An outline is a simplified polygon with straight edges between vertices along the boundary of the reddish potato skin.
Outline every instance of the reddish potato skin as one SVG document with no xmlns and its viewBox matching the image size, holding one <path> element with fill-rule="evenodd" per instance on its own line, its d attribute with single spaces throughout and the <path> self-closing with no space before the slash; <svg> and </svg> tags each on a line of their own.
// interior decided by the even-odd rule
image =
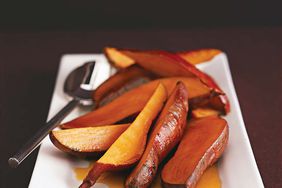
<svg viewBox="0 0 282 188">
<path fill-rule="evenodd" d="M 118 170 L 126 169 L 130 167 L 135 164 L 125 165 L 120 165 L 116 166 L 111 164 L 105 164 L 97 162 L 95 162 L 92 168 L 87 175 L 80 186 L 78 187 L 81 188 L 90 188 L 104 172 L 115 170 L 115 171 Z"/>
<path fill-rule="evenodd" d="M 120 165 L 116 166 L 111 164 L 105 164 L 97 162 L 96 161 L 93 165 L 93 166 L 85 178 L 82 183 L 79 187 L 80 188 L 89 188 L 93 186 L 101 175 L 105 172 L 113 171 L 117 171 L 127 169 L 135 165 L 135 163 L 133 164 L 128 164 Z"/>
<path fill-rule="evenodd" d="M 141 187 L 148 187 L 151 183 L 157 172 L 158 166 L 163 159 L 179 141 L 182 136 L 184 129 L 186 125 L 186 121 L 188 110 L 188 94 L 187 90 L 185 86 L 182 82 L 178 82 L 176 86 L 168 100 L 157 121 L 150 136 L 146 149 L 141 159 L 130 175 L 128 177 L 124 186 L 128 188 Z"/>
<path fill-rule="evenodd" d="M 83 181 L 81 185 L 80 184 L 79 188 L 88 188 L 90 187 L 95 183 L 102 173 L 107 171 L 107 170 L 112 168 L 112 165 L 101 164 L 97 162 L 95 162 L 92 168 L 87 175 L 87 176 Z"/>
<path fill-rule="evenodd" d="M 222 53 L 222 51 L 218 49 L 213 49 L 210 48 L 206 49 L 200 49 L 185 51 L 181 51 L 174 53 L 177 55 L 181 57 L 187 61 L 187 62 L 192 64 L 194 65 L 202 63 L 210 60 L 220 53 Z M 110 63 L 112 63 L 114 67 L 121 68 L 125 68 L 131 65 L 136 63 L 133 59 L 120 52 L 120 49 L 108 47 L 104 47 L 104 53 Z"/>
<path fill-rule="evenodd" d="M 230 111 L 230 103 L 226 94 L 222 95 L 220 95 L 214 98 L 218 98 L 220 104 L 219 105 L 224 107 L 221 108 L 225 110 L 222 110 L 223 114 L 225 115 L 229 113 Z"/>
<path fill-rule="evenodd" d="M 95 101 L 96 107 L 103 106 L 124 93 L 129 90 L 137 87 L 140 85 L 156 78 L 156 76 L 151 73 L 137 65 L 132 65 L 124 69 L 119 70 L 119 71 L 110 77 L 97 88 L 93 94 L 93 100 Z"/>
<path fill-rule="evenodd" d="M 158 168 L 158 164 L 160 163 L 160 159 L 159 158 L 156 149 L 151 148 L 148 152 L 150 153 L 145 152 L 144 154 L 146 157 L 145 159 L 141 159 L 137 166 L 136 166 L 132 172 L 127 178 L 125 183 L 125 187 L 128 188 L 144 188 L 149 187 L 153 180 L 157 172 Z"/>
<path fill-rule="evenodd" d="M 224 93 L 210 76 L 196 68 L 195 66 L 188 62 L 184 59 L 177 55 L 166 51 L 147 51 L 125 50 L 118 50 L 122 53 L 135 60 L 135 62 L 145 69 L 149 70 L 158 75 L 166 77 L 175 76 L 187 76 L 191 77 L 195 76 L 201 79 L 208 86 L 213 89 L 217 92 L 221 94 L 219 98 L 225 107 L 222 109 L 224 110 L 223 114 L 227 114 L 230 110 L 230 105 L 227 97 Z"/>
<path fill-rule="evenodd" d="M 204 100 L 203 99 L 200 103 L 199 102 L 197 107 L 204 108 L 210 108 L 218 111 L 220 115 L 226 115 L 229 111 L 230 113 L 230 104 L 226 95 L 220 95 Z"/>
<path fill-rule="evenodd" d="M 161 173 L 162 184 L 164 188 L 179 187 L 194 188 L 202 175 L 206 168 L 214 164 L 217 160 L 222 154 L 227 144 L 228 138 L 228 126 L 226 121 L 218 117 L 208 117 L 195 120 L 191 120 L 195 122 L 205 121 L 206 130 L 212 130 L 214 126 L 222 126 L 214 129 L 218 130 L 211 135 L 211 131 L 205 131 L 203 128 L 201 132 L 196 132 L 194 127 L 191 126 L 186 130 L 184 135 L 176 152 L 172 158 L 164 167 Z M 202 142 L 209 136 L 217 139 L 210 141 L 210 146 L 206 148 L 208 143 Z M 190 145 L 195 145 L 193 150 L 185 149 L 189 147 L 194 147 Z M 205 148 L 198 148 L 201 144 L 205 145 Z M 190 164 L 192 159 L 196 164 Z M 192 172 L 186 175 L 184 172 Z M 209 123 L 211 122 L 216 122 L 219 124 Z M 203 154 L 200 156 L 194 156 L 200 154 L 199 153 Z M 206 133 L 210 133 L 209 134 L 205 136 Z M 221 123 L 217 121 L 219 119 Z M 190 165 L 196 165 L 194 166 L 188 166 Z M 180 170 L 178 172 L 174 170 Z M 205 151 L 202 153 L 203 149 Z M 181 161 L 178 160 L 181 159 Z"/>
<path fill-rule="evenodd" d="M 179 76 L 184 76 L 193 77 L 194 73 L 187 70 L 195 67 L 189 63 L 186 67 L 187 62 L 176 55 L 165 51 L 148 51 L 126 50 L 118 50 L 122 53 L 131 58 L 135 60 L 136 63 L 145 69 L 150 71 L 156 74 L 164 77 Z M 181 59 L 180 61 L 178 60 Z"/>
<path fill-rule="evenodd" d="M 162 52 L 165 54 L 169 57 L 176 60 L 176 62 L 180 62 L 178 63 L 183 66 L 184 65 L 186 70 L 189 72 L 190 72 L 200 79 L 211 88 L 215 90 L 215 92 L 221 94 L 215 97 L 217 102 L 216 104 L 211 102 L 210 105 L 216 109 L 221 111 L 221 113 L 225 115 L 230 112 L 230 103 L 227 96 L 221 89 L 213 79 L 212 77 L 196 68 L 195 66 L 190 63 L 189 63 L 178 55 L 166 52 Z M 177 72 L 175 76 L 178 74 Z"/>
<path fill-rule="evenodd" d="M 198 77 L 206 83 L 209 87 L 214 88 L 223 93 L 221 90 L 211 77 L 206 74 L 198 69 L 193 65 L 189 63 L 178 55 L 164 51 L 144 51 L 124 50 L 120 50 L 120 52 L 126 55 L 135 60 L 137 64 L 138 64 L 145 69 L 149 70 L 158 75 L 166 77 L 177 76 L 188 76 L 192 77 L 194 76 Z"/>
</svg>

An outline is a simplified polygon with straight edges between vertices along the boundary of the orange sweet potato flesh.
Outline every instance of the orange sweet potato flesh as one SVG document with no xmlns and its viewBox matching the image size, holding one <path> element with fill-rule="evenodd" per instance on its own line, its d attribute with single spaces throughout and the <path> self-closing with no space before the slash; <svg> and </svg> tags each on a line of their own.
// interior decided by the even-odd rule
<svg viewBox="0 0 282 188">
<path fill-rule="evenodd" d="M 113 124 L 125 118 L 138 113 L 142 110 L 159 83 L 163 83 L 167 90 L 168 94 L 170 94 L 178 81 L 182 81 L 185 85 L 188 91 L 189 95 L 189 104 L 192 108 L 202 101 L 213 96 L 217 94 L 200 81 L 198 78 L 178 77 L 173 77 L 169 78 L 158 79 L 142 85 L 136 88 L 125 93 L 106 105 L 66 123 L 61 125 L 61 128 L 72 128 L 87 127 Z"/>
<path fill-rule="evenodd" d="M 191 114 L 192 118 L 202 118 L 210 116 L 219 116 L 220 114 L 220 112 L 211 108 L 195 108 L 197 109 L 193 109 Z"/>
<path fill-rule="evenodd" d="M 188 94 L 187 90 L 185 86 L 181 81 L 176 86 L 165 105 L 165 106 L 161 113 L 151 134 L 145 151 L 141 159 L 138 164 L 131 173 L 128 177 L 126 181 L 125 187 L 149 187 L 153 180 L 157 172 L 158 166 L 162 160 L 180 140 L 182 136 L 184 129 L 186 125 L 186 118 L 188 110 Z"/>
<path fill-rule="evenodd" d="M 50 138 L 53 144 L 60 150 L 73 155 L 81 157 L 96 156 L 101 154 L 106 151 L 123 132 L 128 128 L 130 124 L 122 124 L 120 125 L 110 125 L 98 127 L 93 127 L 79 128 L 63 130 L 55 130 L 50 133 Z"/>
<path fill-rule="evenodd" d="M 218 117 L 208 117 L 204 118 L 193 120 L 189 123 L 189 127 L 185 131 L 184 135 L 178 147 L 176 152 L 172 158 L 167 162 L 162 170 L 161 175 L 162 182 L 164 187 L 184 187 L 191 188 L 195 187 L 199 179 L 207 167 L 211 166 L 222 154 L 227 143 L 228 139 L 228 126 L 226 121 Z"/>
<path fill-rule="evenodd" d="M 161 110 L 163 105 L 167 98 L 167 92 L 165 88 L 162 84 L 159 84 L 150 98 L 143 109 L 134 121 L 125 132 L 123 132 L 119 138 L 115 141 L 102 157 L 96 162 L 94 164 L 92 168 L 89 172 L 87 176 L 83 181 L 80 187 L 90 187 L 95 184 L 95 183 L 98 178 L 103 172 L 126 168 L 132 165 L 138 161 L 141 157 L 144 151 L 146 143 L 147 137 L 148 132 L 153 121 Z"/>
<path fill-rule="evenodd" d="M 230 111 L 230 107 L 229 102 L 227 97 L 224 93 L 212 78 L 208 75 L 196 68 L 193 64 L 189 63 L 184 59 L 177 55 L 166 51 L 144 51 L 130 50 L 126 50 L 120 49 L 122 50 L 114 49 L 124 55 L 125 55 L 131 59 L 136 63 L 145 69 L 153 73 L 164 77 L 179 76 L 198 77 L 209 87 L 222 94 L 218 97 L 220 101 L 224 106 L 222 114 L 226 114 Z"/>
<path fill-rule="evenodd" d="M 121 95 L 127 91 L 137 87 L 155 78 L 153 74 L 137 65 L 133 65 L 123 69 L 119 70 L 117 73 L 110 77 L 93 92 L 93 100 L 94 100 L 97 107 L 102 106 L 108 103 L 117 97 Z"/>
<path fill-rule="evenodd" d="M 134 64 L 135 64 L 135 61 L 131 58 L 123 54 L 115 48 L 111 47 L 105 47 L 104 49 L 104 53 L 111 64 L 112 63 L 115 67 L 120 68 L 125 68 Z"/>
<path fill-rule="evenodd" d="M 200 50 L 185 51 L 181 52 L 177 52 L 177 56 L 178 55 L 184 59 L 188 62 L 195 65 L 201 63 L 208 61 L 215 57 L 217 55 L 221 53 L 222 53 L 222 51 L 217 49 L 198 49 Z"/>
</svg>

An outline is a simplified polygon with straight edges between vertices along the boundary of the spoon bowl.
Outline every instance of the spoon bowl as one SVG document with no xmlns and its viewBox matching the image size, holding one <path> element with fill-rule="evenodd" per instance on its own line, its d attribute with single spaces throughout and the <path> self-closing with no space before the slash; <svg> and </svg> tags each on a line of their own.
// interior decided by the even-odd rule
<svg viewBox="0 0 282 188">
<path fill-rule="evenodd" d="M 91 77 L 96 76 L 92 73 L 95 67 L 95 62 L 88 62 L 84 64 L 84 65 L 77 68 L 70 73 L 66 79 L 64 85 L 64 93 L 65 93 L 75 99 L 80 100 L 81 104 L 89 105 L 93 104 L 92 96 L 93 90 L 92 91 L 93 88 L 90 81 L 91 81 Z"/>
</svg>

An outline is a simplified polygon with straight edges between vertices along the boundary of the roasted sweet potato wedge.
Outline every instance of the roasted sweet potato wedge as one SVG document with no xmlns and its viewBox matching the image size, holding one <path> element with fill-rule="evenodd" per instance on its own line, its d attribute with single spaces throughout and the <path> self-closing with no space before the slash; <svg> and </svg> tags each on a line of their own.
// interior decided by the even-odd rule
<svg viewBox="0 0 282 188">
<path fill-rule="evenodd" d="M 123 69 L 119 70 L 117 73 L 110 77 L 93 92 L 93 98 L 97 107 L 102 106 L 110 102 L 114 99 L 126 92 L 143 84 L 150 81 L 151 80 L 156 78 L 157 77 L 150 72 L 142 68 L 137 65 L 133 65 Z"/>
<path fill-rule="evenodd" d="M 194 66 L 188 63 L 177 55 L 164 51 L 147 51 L 127 50 L 119 50 L 120 52 L 121 53 L 131 58 L 132 59 L 139 65 L 145 69 L 150 71 L 158 75 L 166 77 L 177 76 L 188 76 L 192 77 L 195 76 L 194 70 Z"/>
<path fill-rule="evenodd" d="M 98 178 L 103 172 L 126 168 L 132 165 L 138 161 L 141 157 L 144 151 L 146 143 L 147 137 L 148 132 L 153 121 L 156 117 L 162 108 L 165 101 L 167 97 L 167 93 L 165 87 L 160 83 L 157 88 L 146 104 L 144 108 L 140 113 L 135 120 L 123 134 L 116 140 L 102 157 L 96 162 L 94 164 L 87 176 L 83 181 L 80 187 L 83 188 L 89 187 L 95 184 L 95 183 Z"/>
<path fill-rule="evenodd" d="M 86 127 L 97 126 L 102 125 L 113 124 L 127 117 L 139 113 L 143 109 L 145 105 L 157 86 L 161 82 L 165 86 L 169 94 L 170 94 L 178 81 L 182 81 L 185 85 L 188 91 L 189 95 L 189 104 L 192 108 L 202 101 L 211 97 L 217 94 L 200 81 L 198 78 L 178 77 L 174 77 L 170 78 L 167 78 L 155 80 L 148 83 L 140 86 L 136 88 L 125 93 L 108 104 L 88 113 L 85 115 L 66 123 L 61 125 L 62 128 L 73 128 Z"/>
<path fill-rule="evenodd" d="M 115 49 L 115 50 L 131 59 L 136 63 L 145 69 L 154 73 L 154 74 L 166 77 L 177 76 L 181 76 L 196 77 L 200 78 L 203 82 L 216 91 L 221 94 L 219 98 L 220 102 L 225 106 L 222 113 L 225 114 L 230 111 L 228 98 L 211 77 L 205 73 L 196 68 L 193 64 L 189 63 L 184 59 L 177 55 L 166 51 L 144 51 Z"/>
<path fill-rule="evenodd" d="M 55 130 L 50 133 L 50 138 L 54 145 L 59 149 L 67 153 L 81 157 L 94 156 L 101 154 L 108 149 L 121 134 L 128 128 L 130 124 L 122 124 L 120 125 L 112 125 L 97 127 L 93 127 L 79 128 L 63 130 Z"/>
<path fill-rule="evenodd" d="M 197 109 L 193 109 L 191 114 L 192 116 L 192 118 L 202 118 L 210 116 L 219 116 L 220 114 L 220 112 L 211 108 L 195 108 Z"/>
<path fill-rule="evenodd" d="M 162 182 L 164 187 L 184 187 L 191 188 L 195 187 L 199 179 L 207 167 L 211 166 L 222 154 L 227 143 L 228 137 L 228 126 L 226 121 L 218 117 L 209 117 L 193 120 L 189 124 L 189 128 L 185 130 L 184 135 L 178 147 L 176 152 L 172 158 L 167 162 L 162 170 L 161 175 Z"/>
<path fill-rule="evenodd" d="M 222 51 L 217 49 L 198 49 L 200 50 L 185 51 L 181 52 L 177 52 L 177 56 L 178 55 L 184 59 L 188 62 L 195 65 L 203 62 L 211 60 L 212 58 L 221 53 L 222 53 Z"/>
<path fill-rule="evenodd" d="M 171 150 L 179 141 L 182 136 L 184 129 L 186 125 L 186 118 L 188 110 L 188 94 L 187 90 L 185 86 L 181 81 L 176 86 L 165 105 L 155 125 L 151 134 L 145 151 L 141 159 L 138 164 L 131 173 L 128 177 L 126 181 L 125 187 L 149 187 L 153 180 L 157 172 L 158 166 L 162 160 Z"/>
</svg>

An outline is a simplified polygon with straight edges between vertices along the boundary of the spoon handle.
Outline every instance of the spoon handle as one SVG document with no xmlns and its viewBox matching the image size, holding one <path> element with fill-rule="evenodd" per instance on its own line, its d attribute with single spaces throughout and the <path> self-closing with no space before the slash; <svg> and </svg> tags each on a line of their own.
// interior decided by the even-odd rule
<svg viewBox="0 0 282 188">
<path fill-rule="evenodd" d="M 43 139 L 48 135 L 50 131 L 54 129 L 66 116 L 67 115 L 79 104 L 79 100 L 75 99 L 73 99 L 52 118 L 42 127 L 38 130 L 34 136 L 20 149 L 13 157 L 9 158 L 8 162 L 11 167 L 16 168 L 32 151 L 38 147 Z"/>
</svg>

